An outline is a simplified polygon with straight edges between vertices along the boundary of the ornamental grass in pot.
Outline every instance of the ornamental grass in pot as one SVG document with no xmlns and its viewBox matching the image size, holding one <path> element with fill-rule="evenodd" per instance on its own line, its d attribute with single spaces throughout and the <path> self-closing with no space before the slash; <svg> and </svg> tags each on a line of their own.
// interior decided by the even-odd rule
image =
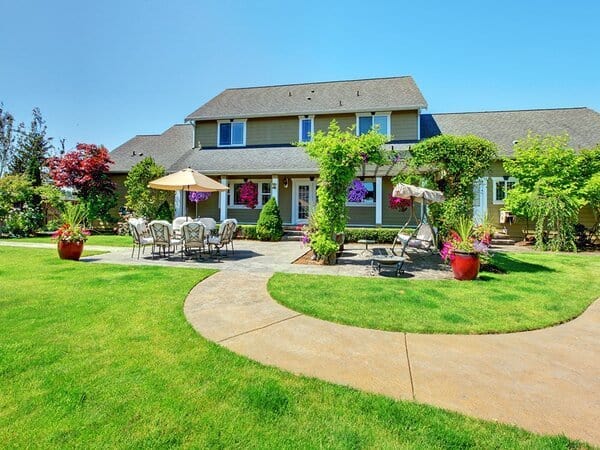
<svg viewBox="0 0 600 450">
<path fill-rule="evenodd" d="M 60 216 L 63 223 L 60 228 L 53 233 L 52 239 L 57 240 L 57 248 L 60 259 L 79 260 L 83 251 L 85 241 L 87 240 L 90 233 L 85 227 L 84 223 L 86 218 L 85 210 L 81 204 L 67 204 L 64 213 Z"/>
<path fill-rule="evenodd" d="M 474 280 L 478 275 L 480 267 L 480 255 L 487 255 L 489 247 L 489 235 L 480 236 L 481 232 L 479 228 L 475 227 L 472 220 L 467 218 L 461 218 L 452 229 L 448 238 L 444 243 L 440 253 L 443 259 L 450 262 L 455 279 L 460 280 Z"/>
</svg>

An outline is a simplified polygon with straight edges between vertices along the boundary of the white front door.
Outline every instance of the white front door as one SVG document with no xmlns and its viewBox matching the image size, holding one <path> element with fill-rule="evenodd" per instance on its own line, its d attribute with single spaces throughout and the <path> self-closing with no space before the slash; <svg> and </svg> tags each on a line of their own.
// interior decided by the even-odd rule
<svg viewBox="0 0 600 450">
<path fill-rule="evenodd" d="M 474 195 L 473 204 L 473 220 L 476 225 L 482 224 L 487 213 L 487 186 L 488 178 L 486 177 L 477 179 L 474 183 L 473 190 Z"/>
<path fill-rule="evenodd" d="M 316 182 L 309 179 L 293 179 L 292 218 L 294 224 L 304 224 L 308 223 L 309 218 L 316 201 Z"/>
</svg>

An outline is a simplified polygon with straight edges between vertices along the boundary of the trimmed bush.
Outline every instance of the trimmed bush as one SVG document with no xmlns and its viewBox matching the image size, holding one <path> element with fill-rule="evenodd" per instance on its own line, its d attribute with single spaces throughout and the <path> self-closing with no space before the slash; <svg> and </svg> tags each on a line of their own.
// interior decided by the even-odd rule
<svg viewBox="0 0 600 450">
<path fill-rule="evenodd" d="M 258 240 L 258 238 L 257 234 L 256 227 L 255 225 L 238 225 L 237 231 L 236 238 L 240 239 L 257 240 Z"/>
<path fill-rule="evenodd" d="M 392 243 L 399 230 L 398 228 L 345 228 L 345 242 L 356 242 L 361 239 L 372 240 L 376 241 L 378 243 Z"/>
<path fill-rule="evenodd" d="M 281 218 L 279 209 L 275 198 L 271 198 L 263 207 L 256 225 L 256 232 L 259 239 L 265 241 L 280 241 L 284 233 L 282 220 Z"/>
</svg>

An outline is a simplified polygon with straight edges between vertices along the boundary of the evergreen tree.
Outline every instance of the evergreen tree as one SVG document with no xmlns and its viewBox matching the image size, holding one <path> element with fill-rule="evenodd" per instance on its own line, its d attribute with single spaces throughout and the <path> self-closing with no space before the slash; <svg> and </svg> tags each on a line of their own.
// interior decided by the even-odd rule
<svg viewBox="0 0 600 450">
<path fill-rule="evenodd" d="M 47 128 L 39 108 L 34 108 L 32 112 L 33 116 L 30 126 L 29 131 L 25 131 L 25 127 L 22 123 L 19 127 L 19 137 L 15 153 L 9 165 L 10 172 L 14 174 L 25 174 L 30 180 L 34 187 L 42 185 L 42 169 L 52 147 L 51 142 L 52 138 L 46 136 Z"/>
<path fill-rule="evenodd" d="M 15 139 L 14 132 L 14 116 L 4 109 L 4 105 L 0 102 L 0 178 L 4 175 L 8 168 L 9 164 L 12 159 L 14 151 L 14 143 Z"/>
</svg>

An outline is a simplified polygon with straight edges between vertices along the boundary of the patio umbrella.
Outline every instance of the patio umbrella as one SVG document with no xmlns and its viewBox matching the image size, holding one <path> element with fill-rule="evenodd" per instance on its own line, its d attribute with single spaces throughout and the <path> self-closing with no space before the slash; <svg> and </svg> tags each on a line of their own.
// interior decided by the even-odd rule
<svg viewBox="0 0 600 450">
<path fill-rule="evenodd" d="M 176 191 L 215 192 L 222 191 L 227 191 L 228 187 L 190 168 L 187 168 L 174 173 L 152 181 L 149 183 L 149 187 L 154 189 Z"/>
<path fill-rule="evenodd" d="M 181 191 L 181 198 L 182 204 L 181 209 L 181 213 L 185 213 L 185 191 L 204 192 L 209 192 L 228 191 L 228 187 L 190 168 L 187 168 L 171 174 L 157 179 L 150 182 L 148 186 L 154 189 L 174 191 Z"/>
<path fill-rule="evenodd" d="M 444 201 L 444 196 L 442 192 L 424 188 L 402 183 L 398 183 L 394 188 L 392 194 L 393 197 L 408 199 L 419 202 L 425 201 L 431 203 L 439 203 Z"/>
</svg>

